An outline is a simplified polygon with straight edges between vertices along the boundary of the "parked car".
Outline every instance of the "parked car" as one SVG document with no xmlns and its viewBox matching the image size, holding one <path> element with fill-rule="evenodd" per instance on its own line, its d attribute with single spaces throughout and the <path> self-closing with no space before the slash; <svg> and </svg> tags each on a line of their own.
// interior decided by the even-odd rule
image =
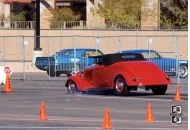
<svg viewBox="0 0 190 130">
<path fill-rule="evenodd" d="M 126 53 L 130 52 L 142 54 L 144 58 L 155 63 L 170 76 L 176 76 L 177 74 L 177 59 L 175 58 L 166 58 L 160 55 L 157 51 L 153 50 L 150 50 L 143 49 L 139 50 L 123 50 L 122 53 Z M 179 66 L 180 78 L 186 78 L 188 75 L 188 61 L 186 60 L 179 60 Z"/>
<path fill-rule="evenodd" d="M 65 49 L 55 53 L 54 55 L 47 57 L 37 57 L 35 62 L 35 66 L 39 69 L 45 71 L 47 71 L 47 74 L 51 76 L 59 76 L 62 74 L 67 74 L 65 75 L 70 76 L 72 75 L 74 71 L 83 71 L 85 67 L 93 64 L 94 63 L 94 59 L 91 56 L 103 55 L 103 53 L 99 50 L 92 48 L 76 48 L 76 51 L 74 51 L 74 48 L 69 48 L 71 49 Z"/>
<path fill-rule="evenodd" d="M 164 94 L 167 90 L 168 85 L 172 83 L 168 75 L 162 70 L 155 64 L 155 63 L 145 60 L 141 54 L 133 53 L 117 53 L 113 54 L 108 54 L 94 57 L 95 59 L 95 64 L 87 67 L 84 70 L 83 74 L 82 75 L 79 71 L 74 75 L 68 78 L 65 85 L 67 88 L 69 93 L 73 94 L 74 93 L 81 92 L 83 93 L 93 91 L 104 91 L 110 92 L 110 90 L 116 92 L 114 93 L 121 96 L 128 95 L 131 90 L 137 90 L 138 87 L 143 88 L 146 90 L 152 90 L 153 94 L 160 95 Z"/>
</svg>

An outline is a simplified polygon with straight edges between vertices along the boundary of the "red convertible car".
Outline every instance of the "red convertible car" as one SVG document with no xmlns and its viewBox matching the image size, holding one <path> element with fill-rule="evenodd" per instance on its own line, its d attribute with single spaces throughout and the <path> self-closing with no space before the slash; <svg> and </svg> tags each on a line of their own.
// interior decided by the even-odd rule
<svg viewBox="0 0 190 130">
<path fill-rule="evenodd" d="M 68 78 L 65 85 L 68 89 L 68 92 L 72 94 L 74 93 L 81 92 L 98 91 L 102 91 L 113 90 L 116 95 L 125 96 L 123 95 L 128 95 L 131 90 L 137 90 L 138 87 L 143 88 L 146 90 L 152 90 L 153 93 L 157 95 L 164 95 L 167 90 L 168 85 L 172 83 L 168 75 L 158 67 L 155 63 L 147 61 L 141 54 L 133 53 L 119 53 L 115 54 L 108 54 L 94 57 L 95 64 L 92 65 L 85 68 L 83 74 L 80 72 L 78 72 L 74 75 Z"/>
</svg>

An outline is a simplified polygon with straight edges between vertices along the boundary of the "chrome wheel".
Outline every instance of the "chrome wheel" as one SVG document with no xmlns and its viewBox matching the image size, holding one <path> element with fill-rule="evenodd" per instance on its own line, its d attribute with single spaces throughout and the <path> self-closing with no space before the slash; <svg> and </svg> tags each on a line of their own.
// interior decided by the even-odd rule
<svg viewBox="0 0 190 130">
<path fill-rule="evenodd" d="M 74 94 L 78 92 L 78 90 L 76 84 L 72 81 L 71 80 L 68 84 L 68 85 L 67 89 L 68 87 L 68 91 L 70 94 Z"/>
<path fill-rule="evenodd" d="M 186 78 L 188 75 L 188 67 L 185 65 L 180 65 L 180 78 Z"/>
<path fill-rule="evenodd" d="M 128 94 L 129 92 L 124 78 L 120 75 L 116 77 L 114 81 L 114 87 L 116 95 L 123 96 Z"/>
<path fill-rule="evenodd" d="M 120 94 L 123 90 L 124 92 L 125 84 L 125 83 L 123 79 L 120 78 L 116 80 L 116 86 L 115 87 L 116 89 Z"/>
</svg>

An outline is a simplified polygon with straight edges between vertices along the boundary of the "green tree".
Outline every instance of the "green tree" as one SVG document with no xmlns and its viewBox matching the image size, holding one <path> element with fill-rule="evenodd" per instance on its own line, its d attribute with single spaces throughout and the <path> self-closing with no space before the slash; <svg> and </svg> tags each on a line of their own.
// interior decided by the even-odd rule
<svg viewBox="0 0 190 130">
<path fill-rule="evenodd" d="M 161 12 L 160 17 L 160 24 L 161 28 L 187 28 L 188 24 L 188 0 L 161 0 L 160 3 L 160 8 Z"/>
<path fill-rule="evenodd" d="M 106 21 L 112 22 L 111 23 L 111 25 L 116 27 L 124 25 L 126 27 L 133 27 L 137 25 L 140 25 L 141 13 L 141 6 L 144 0 L 103 0 L 103 1 L 100 7 L 99 8 L 98 13 L 104 17 Z"/>
<path fill-rule="evenodd" d="M 10 21 L 26 21 L 25 14 L 28 12 L 24 11 L 22 11 L 18 13 L 13 13 L 12 11 L 9 17 Z"/>
<path fill-rule="evenodd" d="M 50 19 L 51 24 L 50 27 L 53 28 L 59 28 L 63 26 L 61 22 L 64 21 L 79 21 L 81 17 L 81 14 L 80 13 L 76 13 L 69 8 L 58 8 L 53 11 L 53 16 L 51 20 Z"/>
</svg>

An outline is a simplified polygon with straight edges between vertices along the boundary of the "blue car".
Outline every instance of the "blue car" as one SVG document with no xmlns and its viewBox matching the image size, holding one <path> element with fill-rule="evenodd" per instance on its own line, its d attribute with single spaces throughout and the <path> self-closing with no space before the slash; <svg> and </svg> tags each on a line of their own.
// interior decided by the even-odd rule
<svg viewBox="0 0 190 130">
<path fill-rule="evenodd" d="M 76 50 L 75 52 L 73 48 L 69 48 L 71 49 L 65 49 L 55 53 L 54 55 L 47 57 L 37 57 L 35 62 L 35 66 L 39 69 L 45 71 L 47 71 L 47 74 L 51 76 L 55 76 L 57 77 L 61 75 L 62 74 L 67 74 L 65 75 L 70 76 L 74 73 L 73 72 L 79 71 L 83 71 L 85 67 L 90 65 L 94 64 L 94 60 L 93 57 L 96 56 L 103 55 L 103 53 L 99 50 L 92 48 L 78 48 L 74 49 Z"/>
<path fill-rule="evenodd" d="M 173 53 L 162 53 L 167 55 L 165 56 L 169 57 L 167 58 L 162 56 L 157 51 L 153 50 L 150 50 L 142 49 L 140 50 L 123 50 L 122 53 L 131 52 L 138 53 L 142 54 L 144 58 L 155 63 L 156 64 L 170 76 L 176 76 L 178 71 L 177 72 L 178 67 L 177 66 L 179 65 L 180 78 L 186 78 L 188 75 L 188 61 L 186 60 L 179 60 L 179 62 L 178 62 L 176 58 L 168 58 L 170 57 L 175 57 L 175 54 Z M 176 64 L 178 63 L 179 63 L 180 64 Z"/>
</svg>

